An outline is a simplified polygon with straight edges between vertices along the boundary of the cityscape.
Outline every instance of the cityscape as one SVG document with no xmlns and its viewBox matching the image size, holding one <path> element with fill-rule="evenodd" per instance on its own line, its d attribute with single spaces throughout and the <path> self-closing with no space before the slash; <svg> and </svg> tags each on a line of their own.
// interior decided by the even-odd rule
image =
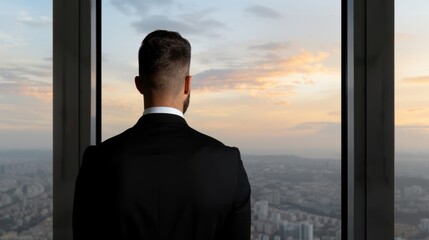
<svg viewBox="0 0 429 240">
<path fill-rule="evenodd" d="M 52 191 L 53 182 L 52 159 L 51 152 L 47 151 L 6 151 L 0 153 L 0 240 L 45 240 L 52 239 L 52 229 L 53 195 Z"/>
<path fill-rule="evenodd" d="M 243 155 L 243 160 L 252 188 L 251 204 L 252 208 L 251 240 L 341 240 L 341 190 L 340 161 L 333 159 L 311 159 L 291 155 L 277 156 L 267 156 Z M 50 151 L 5 151 L 0 153 L 0 240 L 41 240 L 52 239 L 52 159 Z M 396 166 L 395 240 L 429 240 L 429 177 L 425 176 L 429 169 L 429 164 L 423 160 L 412 160 L 410 161 L 400 161 Z"/>
</svg>

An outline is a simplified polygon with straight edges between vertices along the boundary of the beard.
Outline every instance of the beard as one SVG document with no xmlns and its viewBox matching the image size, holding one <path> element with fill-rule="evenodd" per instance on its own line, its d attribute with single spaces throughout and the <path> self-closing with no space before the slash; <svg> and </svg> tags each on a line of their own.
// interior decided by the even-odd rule
<svg viewBox="0 0 429 240">
<path fill-rule="evenodd" d="M 185 114 L 189 106 L 190 102 L 190 92 L 189 94 L 185 100 L 183 104 L 183 114 Z"/>
</svg>

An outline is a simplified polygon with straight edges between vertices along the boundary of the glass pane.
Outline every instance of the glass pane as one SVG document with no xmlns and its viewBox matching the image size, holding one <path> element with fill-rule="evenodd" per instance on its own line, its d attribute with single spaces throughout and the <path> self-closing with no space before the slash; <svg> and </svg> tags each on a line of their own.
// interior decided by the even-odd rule
<svg viewBox="0 0 429 240">
<path fill-rule="evenodd" d="M 103 2 L 103 140 L 113 136 L 134 125 L 143 112 L 142 98 L 134 86 L 134 76 L 138 75 L 137 52 L 143 38 L 150 32 L 157 29 L 178 31 L 192 43 L 191 75 L 193 75 L 191 105 L 185 117 L 190 126 L 222 141 L 227 145 L 240 147 L 252 187 L 252 239 L 339 239 L 341 226 L 340 147 L 340 1 L 294 1 L 290 0 L 250 1 L 189 1 L 115 1 Z"/>
<path fill-rule="evenodd" d="M 395 51 L 395 121 L 396 127 L 395 146 L 396 150 L 395 183 L 395 233 L 396 239 L 407 240 L 411 239 L 420 240 L 429 239 L 429 106 L 429 44 L 429 29 L 426 24 L 429 20 L 429 2 L 424 0 L 409 1 L 403 0 L 397 0 L 395 8 L 396 19 L 395 24 L 396 28 L 395 38 L 396 42 Z"/>
<path fill-rule="evenodd" d="M 16 0 L 14 1 L 2 1 L 0 13 L 0 85 L 0 229 L 0 239 L 52 239 L 52 1 L 47 1 Z"/>
</svg>

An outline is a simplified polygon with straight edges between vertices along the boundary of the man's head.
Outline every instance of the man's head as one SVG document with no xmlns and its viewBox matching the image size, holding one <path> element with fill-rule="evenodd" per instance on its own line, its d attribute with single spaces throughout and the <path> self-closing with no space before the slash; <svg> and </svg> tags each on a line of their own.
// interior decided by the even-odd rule
<svg viewBox="0 0 429 240">
<path fill-rule="evenodd" d="M 139 59 L 139 77 L 135 78 L 136 87 L 144 96 L 145 104 L 145 108 L 155 106 L 166 106 L 175 107 L 185 112 L 189 102 L 190 92 L 190 83 L 191 79 L 189 73 L 191 54 L 191 47 L 189 42 L 185 39 L 181 37 L 180 33 L 161 30 L 156 30 L 145 37 L 139 50 L 138 61 Z"/>
</svg>

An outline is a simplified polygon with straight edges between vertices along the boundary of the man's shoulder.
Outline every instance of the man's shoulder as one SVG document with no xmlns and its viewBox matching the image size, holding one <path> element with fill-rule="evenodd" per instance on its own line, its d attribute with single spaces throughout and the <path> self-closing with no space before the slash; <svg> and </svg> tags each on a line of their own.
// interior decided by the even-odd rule
<svg viewBox="0 0 429 240">
<path fill-rule="evenodd" d="M 98 144 L 89 146 L 85 151 L 86 154 L 96 154 L 101 151 L 104 152 L 108 152 L 119 148 L 128 137 L 131 133 L 133 128 L 129 128 L 123 132 L 107 139 Z"/>
<path fill-rule="evenodd" d="M 218 147 L 232 149 L 238 149 L 235 147 L 231 147 L 226 145 L 221 141 L 213 137 L 199 131 L 191 127 L 189 127 L 190 132 L 196 137 L 194 138 L 205 143 L 208 143 Z"/>
<path fill-rule="evenodd" d="M 233 158 L 240 158 L 240 153 L 238 148 L 226 145 L 221 141 L 213 137 L 198 131 L 192 128 L 190 128 L 190 130 L 194 136 L 195 136 L 194 141 L 196 145 L 200 145 L 203 149 L 209 150 L 213 153 L 221 154 L 221 155 L 225 156 L 227 155 Z"/>
<path fill-rule="evenodd" d="M 209 142 L 216 145 L 221 146 L 225 146 L 221 141 L 213 137 L 199 131 L 191 127 L 189 127 L 189 130 L 192 135 L 197 139 L 204 141 Z"/>
</svg>

